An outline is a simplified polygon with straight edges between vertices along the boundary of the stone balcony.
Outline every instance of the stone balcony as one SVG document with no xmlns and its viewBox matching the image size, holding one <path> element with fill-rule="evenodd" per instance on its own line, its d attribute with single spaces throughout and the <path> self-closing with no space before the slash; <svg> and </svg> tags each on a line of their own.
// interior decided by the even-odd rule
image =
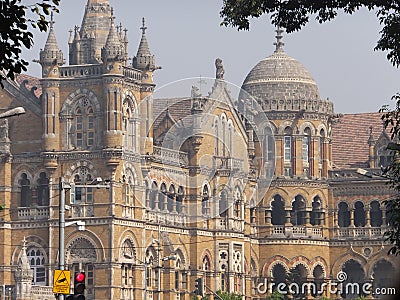
<svg viewBox="0 0 400 300">
<path fill-rule="evenodd" d="M 21 220 L 47 220 L 49 217 L 49 207 L 45 206 L 46 207 L 37 206 L 33 206 L 35 207 L 26 207 L 18 208 L 18 219 Z"/>
<path fill-rule="evenodd" d="M 165 225 L 183 226 L 187 223 L 186 217 L 185 215 L 167 211 L 146 210 L 144 214 L 143 219 L 147 221 Z"/>
<path fill-rule="evenodd" d="M 274 225 L 273 228 L 271 236 L 276 238 L 281 237 L 291 237 L 296 238 L 301 237 L 322 238 L 323 236 L 322 228 L 320 227 L 312 226 L 314 227 L 300 226 L 292 226 L 278 225 Z"/>
<path fill-rule="evenodd" d="M 383 238 L 384 234 L 388 228 L 385 226 L 381 226 L 383 227 L 344 227 L 340 228 L 340 227 L 334 229 L 334 234 L 335 238 L 348 238 L 346 239 L 354 238 L 358 238 L 362 239 L 364 238 L 368 239 L 369 238 L 373 238 L 375 239 L 380 237 Z"/>
</svg>

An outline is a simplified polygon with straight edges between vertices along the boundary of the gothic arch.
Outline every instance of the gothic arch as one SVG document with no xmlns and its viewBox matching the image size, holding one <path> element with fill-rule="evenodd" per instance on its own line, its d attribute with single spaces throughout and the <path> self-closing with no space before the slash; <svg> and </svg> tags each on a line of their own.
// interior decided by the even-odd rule
<svg viewBox="0 0 400 300">
<path fill-rule="evenodd" d="M 367 260 L 360 254 L 350 249 L 345 253 L 338 257 L 334 263 L 333 263 L 330 276 L 331 276 L 335 277 L 342 269 L 346 262 L 352 259 L 358 262 L 361 266 L 365 266 L 367 264 Z"/>
<path fill-rule="evenodd" d="M 26 249 L 28 249 L 31 247 L 35 247 L 43 250 L 43 254 L 45 255 L 45 261 L 48 262 L 49 258 L 47 250 L 49 247 L 46 241 L 45 241 L 40 237 L 35 235 L 31 235 L 26 237 L 25 236 L 26 244 Z M 19 259 L 21 255 L 22 245 L 22 241 L 16 246 L 15 246 L 11 259 L 11 265 L 17 266 Z"/>
<path fill-rule="evenodd" d="M 139 245 L 138 240 L 136 236 L 131 229 L 126 229 L 121 235 L 118 241 L 118 245 L 121 245 L 119 256 L 120 261 L 123 257 L 123 245 L 125 241 L 130 241 L 131 245 L 132 244 L 134 250 L 135 258 L 140 257 L 140 248 L 137 246 Z"/>
<path fill-rule="evenodd" d="M 209 265 L 210 270 L 213 270 L 214 268 L 213 257 L 210 250 L 208 249 L 204 249 L 201 255 L 200 256 L 201 260 L 200 262 L 202 265 L 204 261 L 207 257 L 208 259 L 209 264 L 210 262 L 210 267 Z"/>
<path fill-rule="evenodd" d="M 72 109 L 74 105 L 75 100 L 77 100 L 81 98 L 86 96 L 94 108 L 95 113 L 99 114 L 100 110 L 100 104 L 96 95 L 91 91 L 85 88 L 81 88 L 83 89 L 78 89 L 74 92 L 69 95 L 63 104 L 61 111 L 62 115 L 66 114 L 70 114 L 72 113 Z"/>
<path fill-rule="evenodd" d="M 96 245 L 91 239 L 86 236 L 81 235 L 71 240 L 67 245 L 65 254 L 66 258 L 66 264 L 78 263 L 82 261 L 95 263 L 100 261 Z"/>
<path fill-rule="evenodd" d="M 290 261 L 287 257 L 280 255 L 276 255 L 272 257 L 263 265 L 262 272 L 263 276 L 270 277 L 268 276 L 272 277 L 272 271 L 274 266 L 278 264 L 280 264 L 284 267 L 286 272 L 289 272 L 289 268 L 288 266 L 290 262 Z"/>
<path fill-rule="evenodd" d="M 283 121 L 279 126 L 278 131 L 278 135 L 284 135 L 285 129 L 289 127 L 290 129 L 291 127 L 292 135 L 296 133 L 298 131 L 298 127 L 296 126 L 292 127 L 293 123 L 292 121 L 286 120 L 287 121 Z"/>
<path fill-rule="evenodd" d="M 34 177 L 32 174 L 34 173 L 32 169 L 26 166 L 21 166 L 19 171 L 16 172 L 14 176 L 14 186 L 19 187 L 19 180 L 20 180 L 23 173 L 24 173 L 27 175 L 27 179 L 30 180 L 31 184 L 34 182 Z"/>
<path fill-rule="evenodd" d="M 104 250 L 105 248 L 102 241 L 96 234 L 89 230 L 85 230 L 85 234 L 82 234 L 76 231 L 66 236 L 66 245 L 70 246 L 71 245 L 76 241 L 81 240 L 87 240 L 90 245 L 93 245 L 93 249 L 94 249 L 96 253 L 97 261 L 95 262 L 104 262 L 106 259 Z M 67 249 L 68 247 L 64 248 Z"/>
<path fill-rule="evenodd" d="M 315 136 L 316 129 L 314 125 L 310 122 L 308 121 L 306 121 L 300 125 L 299 129 L 299 133 L 302 134 L 303 134 L 306 128 L 309 128 L 311 132 L 311 136 Z"/>
<path fill-rule="evenodd" d="M 87 168 L 91 175 L 93 175 L 93 178 L 96 178 L 98 173 L 96 169 L 93 164 L 89 161 L 84 160 L 80 160 L 73 163 L 70 166 L 65 173 L 65 177 L 66 181 L 72 183 L 74 179 L 72 175 L 77 172 L 78 169 L 82 167 Z"/>
</svg>

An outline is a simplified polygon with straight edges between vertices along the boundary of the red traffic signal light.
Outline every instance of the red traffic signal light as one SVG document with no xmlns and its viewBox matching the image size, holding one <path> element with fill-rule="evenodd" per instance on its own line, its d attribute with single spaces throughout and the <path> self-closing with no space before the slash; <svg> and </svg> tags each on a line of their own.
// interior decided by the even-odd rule
<svg viewBox="0 0 400 300">
<path fill-rule="evenodd" d="M 85 278 L 86 280 L 85 272 L 76 272 L 74 278 L 74 295 L 82 295 L 84 298 L 85 284 Z M 75 299 L 77 299 L 76 296 Z M 82 299 L 84 299 L 83 297 Z"/>
</svg>

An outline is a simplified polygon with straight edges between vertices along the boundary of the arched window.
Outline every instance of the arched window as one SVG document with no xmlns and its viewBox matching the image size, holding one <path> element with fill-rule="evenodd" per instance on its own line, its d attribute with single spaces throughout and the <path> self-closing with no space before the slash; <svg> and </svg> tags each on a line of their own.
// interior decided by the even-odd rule
<svg viewBox="0 0 400 300">
<path fill-rule="evenodd" d="M 226 150 L 227 146 L 226 141 L 227 143 L 226 134 L 226 119 L 224 115 L 222 117 L 222 156 L 225 157 L 227 155 Z"/>
<path fill-rule="evenodd" d="M 167 191 L 166 184 L 164 183 L 162 183 L 160 189 L 160 193 L 158 195 L 158 206 L 159 210 L 164 210 L 166 208 L 165 203 L 166 205 Z"/>
<path fill-rule="evenodd" d="M 274 291 L 280 283 L 285 283 L 286 281 L 286 270 L 284 266 L 282 264 L 278 263 L 273 267 L 272 272 L 273 282 L 275 283 L 273 289 L 274 287 Z"/>
<path fill-rule="evenodd" d="M 338 206 L 339 211 L 338 212 L 338 223 L 339 227 L 349 227 L 350 225 L 350 212 L 348 206 L 349 205 L 345 202 L 340 202 Z"/>
<path fill-rule="evenodd" d="M 364 227 L 366 224 L 366 214 L 364 209 L 364 205 L 361 201 L 357 201 L 354 206 L 355 210 L 354 211 L 354 225 L 357 227 Z"/>
<path fill-rule="evenodd" d="M 380 147 L 377 151 L 377 156 L 379 160 L 378 165 L 380 167 L 386 167 L 390 165 L 392 163 L 393 159 L 393 154 L 392 150 L 388 150 L 386 145 L 382 147 Z"/>
<path fill-rule="evenodd" d="M 151 186 L 150 199 L 150 208 L 152 209 L 156 209 L 156 206 L 158 209 L 158 204 L 157 206 L 158 200 L 158 187 L 156 182 L 154 181 L 153 181 Z"/>
<path fill-rule="evenodd" d="M 324 158 L 324 147 L 325 137 L 325 133 L 324 129 L 321 129 L 320 131 L 319 148 L 319 154 L 320 162 L 321 164 Z"/>
<path fill-rule="evenodd" d="M 349 259 L 342 267 L 342 271 L 346 273 L 347 275 L 347 280 L 343 282 L 343 286 L 345 286 L 349 284 L 350 283 L 356 283 L 365 282 L 365 272 L 363 267 L 359 262 L 354 260 L 355 259 Z M 347 289 L 347 293 L 345 288 L 343 292 L 341 295 L 343 298 L 350 299 L 355 299 L 356 297 L 363 296 L 359 294 L 361 293 L 362 294 L 361 288 L 359 292 L 355 291 L 357 290 Z"/>
<path fill-rule="evenodd" d="M 319 290 L 320 292 L 321 288 L 321 287 L 324 281 L 324 270 L 322 266 L 320 265 L 316 265 L 313 271 L 313 275 L 314 279 L 315 291 L 313 288 L 312 295 L 314 297 L 316 297 Z"/>
<path fill-rule="evenodd" d="M 274 199 L 271 204 L 272 208 L 272 219 L 271 221 L 273 225 L 284 225 L 285 223 L 285 206 L 284 201 L 282 197 L 278 195 L 276 195 L 275 194 Z"/>
<path fill-rule="evenodd" d="M 228 140 L 226 141 L 228 149 L 227 154 L 227 156 L 231 157 L 235 156 L 233 154 L 234 147 L 233 146 L 233 138 L 234 128 L 231 122 L 228 122 Z"/>
<path fill-rule="evenodd" d="M 81 149 L 90 148 L 94 146 L 96 142 L 95 137 L 96 124 L 95 123 L 96 120 L 95 113 L 90 103 L 89 99 L 85 98 L 81 98 L 76 104 L 73 117 L 74 121 L 74 139 L 73 143 L 76 148 Z"/>
<path fill-rule="evenodd" d="M 202 270 L 205 271 L 210 271 L 211 269 L 211 265 L 209 257 L 207 255 L 205 256 L 204 257 L 202 263 Z"/>
<path fill-rule="evenodd" d="M 177 213 L 182 213 L 183 211 L 183 204 L 184 194 L 184 190 L 182 186 L 181 185 L 178 189 L 178 191 L 176 199 L 176 209 Z"/>
<path fill-rule="evenodd" d="M 41 172 L 37 181 L 37 201 L 39 206 L 48 206 L 49 204 L 49 180 L 45 172 Z"/>
<path fill-rule="evenodd" d="M 167 204 L 167 208 L 169 212 L 173 212 L 176 205 L 176 196 L 175 189 L 174 185 L 171 185 L 168 192 Z"/>
<path fill-rule="evenodd" d="M 274 164 L 275 144 L 271 128 L 267 126 L 264 130 L 264 135 L 262 139 L 262 154 L 264 166 L 265 174 L 266 177 L 272 177 L 273 175 Z"/>
<path fill-rule="evenodd" d="M 42 251 L 36 247 L 32 247 L 27 250 L 27 258 L 28 256 L 30 266 L 33 271 L 33 275 L 34 275 L 32 283 L 35 285 L 39 285 L 43 286 L 46 285 L 46 278 L 45 257 Z"/>
<path fill-rule="evenodd" d="M 220 141 L 219 138 L 219 131 L 218 120 L 215 120 L 214 126 L 215 128 L 215 151 L 214 151 L 216 156 L 219 156 L 220 155 L 219 150 L 220 147 L 219 146 Z"/>
<path fill-rule="evenodd" d="M 94 188 L 92 187 L 79 187 L 79 186 L 74 188 L 71 192 L 71 203 L 76 205 L 93 203 L 93 196 Z M 89 168 L 82 166 L 77 169 L 74 173 L 74 184 L 77 185 L 85 185 L 90 183 L 93 182 L 93 177 L 90 172 Z"/>
<path fill-rule="evenodd" d="M 378 227 L 382 226 L 383 221 L 382 218 L 382 212 L 380 207 L 380 203 L 377 201 L 372 201 L 370 204 L 370 218 L 371 226 L 374 227 Z"/>
<path fill-rule="evenodd" d="M 237 218 L 241 218 L 241 212 L 242 198 L 242 194 L 239 187 L 237 186 L 236 185 L 234 196 L 234 217 Z"/>
<path fill-rule="evenodd" d="M 32 204 L 32 192 L 30 188 L 30 181 L 26 173 L 22 173 L 20 178 L 19 180 L 20 190 L 21 188 L 20 197 L 20 206 L 23 207 L 30 207 Z"/>
<path fill-rule="evenodd" d="M 219 212 L 220 217 L 225 217 L 227 216 L 228 204 L 227 193 L 224 191 L 222 191 L 220 195 Z"/>
<path fill-rule="evenodd" d="M 377 290 L 379 287 L 382 291 L 382 288 L 388 288 L 396 286 L 396 270 L 393 265 L 393 264 L 386 260 L 382 259 L 378 261 L 377 261 L 373 267 L 374 280 L 373 283 L 374 286 L 373 290 Z"/>
<path fill-rule="evenodd" d="M 292 203 L 291 222 L 294 225 L 301 225 L 305 224 L 305 209 L 306 207 L 305 200 L 302 196 L 298 195 L 297 195 Z"/>
<path fill-rule="evenodd" d="M 210 202 L 209 204 L 210 197 L 210 193 L 209 189 L 207 185 L 204 185 L 202 192 L 202 215 L 205 216 L 210 216 Z"/>
<path fill-rule="evenodd" d="M 293 173 L 291 163 L 292 165 L 292 130 L 290 127 L 286 127 L 284 133 L 284 160 L 285 166 L 284 175 L 287 176 L 292 176 Z"/>
<path fill-rule="evenodd" d="M 305 128 L 304 133 L 302 144 L 302 149 L 303 169 L 303 175 L 309 178 L 310 174 L 310 168 L 309 162 L 312 155 L 311 150 L 312 149 L 311 144 L 311 131 L 309 127 Z"/>
<path fill-rule="evenodd" d="M 132 151 L 138 152 L 138 140 L 139 124 L 139 120 L 137 112 L 136 107 L 130 107 L 129 104 L 132 101 L 126 100 L 124 102 L 124 114 L 123 118 L 124 130 L 124 145 L 125 149 Z"/>
</svg>

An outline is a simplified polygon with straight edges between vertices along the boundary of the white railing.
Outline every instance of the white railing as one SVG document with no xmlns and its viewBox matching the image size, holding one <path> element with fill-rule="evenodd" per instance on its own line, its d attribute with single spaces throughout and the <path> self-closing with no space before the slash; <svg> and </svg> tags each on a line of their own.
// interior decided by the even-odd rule
<svg viewBox="0 0 400 300">
<path fill-rule="evenodd" d="M 386 227 L 345 227 L 343 228 L 338 228 L 335 230 L 336 234 L 336 236 L 341 237 L 349 237 L 347 238 L 354 237 L 383 237 L 383 236 L 387 229 Z"/>
<path fill-rule="evenodd" d="M 319 238 L 323 236 L 323 232 L 321 227 L 317 227 L 295 226 L 287 226 L 287 227 L 283 225 L 274 225 L 273 228 L 272 232 L 272 236 L 281 237 L 285 236 L 286 237 L 306 237 Z"/>
<path fill-rule="evenodd" d="M 160 224 L 181 226 L 185 225 L 186 221 L 186 216 L 184 215 L 172 212 L 155 211 L 151 210 L 147 210 L 144 214 L 144 219 L 148 221 L 158 223 Z"/>
<path fill-rule="evenodd" d="M 123 218 L 134 219 L 134 208 L 129 206 L 123 206 L 122 210 L 122 214 Z"/>
<path fill-rule="evenodd" d="M 51 286 L 32 286 L 31 291 L 33 300 L 47 300 L 54 299 L 54 294 Z"/>
<path fill-rule="evenodd" d="M 97 76 L 102 74 L 102 70 L 103 66 L 101 64 L 98 64 L 94 65 L 86 65 L 70 66 L 60 67 L 60 77 L 64 78 L 83 77 Z"/>
<path fill-rule="evenodd" d="M 188 154 L 184 152 L 165 148 L 159 147 L 158 148 L 157 146 L 153 148 L 153 152 L 154 158 L 158 159 L 165 163 L 179 163 L 185 165 L 187 165 L 189 161 L 188 156 Z"/>
<path fill-rule="evenodd" d="M 37 206 L 39 207 L 32 207 L 18 208 L 18 219 L 21 220 L 41 220 L 48 219 L 49 217 L 49 208 L 47 207 L 43 207 Z"/>
</svg>

